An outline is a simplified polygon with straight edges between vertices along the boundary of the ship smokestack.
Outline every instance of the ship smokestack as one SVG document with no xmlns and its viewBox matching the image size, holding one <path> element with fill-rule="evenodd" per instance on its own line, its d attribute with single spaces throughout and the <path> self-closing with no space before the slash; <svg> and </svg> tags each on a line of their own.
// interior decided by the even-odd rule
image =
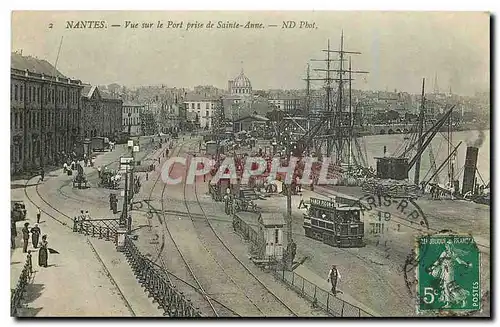
<svg viewBox="0 0 500 327">
<path fill-rule="evenodd" d="M 478 147 L 468 146 L 467 149 L 464 167 L 464 172 L 462 188 L 462 194 L 465 195 L 468 191 L 474 192 L 476 169 L 477 165 L 478 151 Z"/>
</svg>

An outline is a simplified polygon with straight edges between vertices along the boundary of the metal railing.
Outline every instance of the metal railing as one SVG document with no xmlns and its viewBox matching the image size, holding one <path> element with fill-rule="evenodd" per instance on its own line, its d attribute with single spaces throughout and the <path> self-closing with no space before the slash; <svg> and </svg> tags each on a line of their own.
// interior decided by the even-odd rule
<svg viewBox="0 0 500 327">
<path fill-rule="evenodd" d="M 318 286 L 292 271 L 280 270 L 274 270 L 274 276 L 278 279 L 286 284 L 297 293 L 311 302 L 316 306 L 321 308 L 333 316 L 338 317 L 373 317 L 373 315 L 360 308 L 345 301 L 335 296 L 330 292 Z"/>
<path fill-rule="evenodd" d="M 265 243 L 263 237 L 258 234 L 252 227 L 236 215 L 233 215 L 233 229 L 243 237 L 245 241 L 250 241 L 250 248 L 251 252 L 261 255 L 263 254 L 265 247 Z"/>
<path fill-rule="evenodd" d="M 21 306 L 21 302 L 26 286 L 28 283 L 29 279 L 33 273 L 32 264 L 32 258 L 31 251 L 28 251 L 27 258 L 15 289 L 11 289 L 11 316 L 13 317 L 17 316 L 17 309 Z"/>
<path fill-rule="evenodd" d="M 133 241 L 128 237 L 126 237 L 124 250 L 128 261 L 133 270 L 136 277 L 139 282 L 145 289 L 149 296 L 158 304 L 158 308 L 163 310 L 165 315 L 172 317 L 201 317 L 200 312 L 193 305 L 189 299 L 185 298 L 182 292 L 177 291 L 175 287 L 170 281 L 166 272 L 162 268 L 140 253 Z"/>
<path fill-rule="evenodd" d="M 73 231 L 89 236 L 96 237 L 110 241 L 115 241 L 117 236 L 117 230 L 119 226 L 119 219 L 102 219 L 82 220 L 78 220 L 75 216 L 73 227 Z"/>
</svg>

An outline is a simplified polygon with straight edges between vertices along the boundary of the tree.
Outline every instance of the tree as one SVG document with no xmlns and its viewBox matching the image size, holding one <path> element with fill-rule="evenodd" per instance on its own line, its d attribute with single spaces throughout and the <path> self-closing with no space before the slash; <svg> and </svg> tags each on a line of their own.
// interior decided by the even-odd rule
<svg viewBox="0 0 500 327">
<path fill-rule="evenodd" d="M 121 87 L 120 85 L 116 83 L 112 83 L 107 86 L 108 91 L 115 94 L 119 91 Z"/>
</svg>

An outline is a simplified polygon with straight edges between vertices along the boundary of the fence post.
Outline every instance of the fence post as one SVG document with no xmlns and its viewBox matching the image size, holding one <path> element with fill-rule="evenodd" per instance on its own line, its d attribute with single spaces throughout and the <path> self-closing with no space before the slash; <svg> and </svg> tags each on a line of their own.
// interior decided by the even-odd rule
<svg viewBox="0 0 500 327">
<path fill-rule="evenodd" d="M 327 292 L 327 300 L 326 307 L 328 313 L 329 311 L 329 300 L 330 294 L 331 293 Z"/>
<path fill-rule="evenodd" d="M 32 250 L 28 251 L 27 258 L 27 262 L 29 270 L 29 273 L 31 274 L 33 273 L 32 266 L 33 268 L 32 263 L 32 256 L 31 251 Z"/>
<path fill-rule="evenodd" d="M 285 269 L 284 267 L 282 272 L 283 276 L 283 281 L 285 281 Z"/>
<path fill-rule="evenodd" d="M 343 317 L 345 302 L 346 301 L 342 301 L 341 318 L 342 317 Z"/>
<path fill-rule="evenodd" d="M 304 288 L 305 280 L 306 279 L 302 278 L 302 295 L 304 295 Z"/>
<path fill-rule="evenodd" d="M 314 293 L 314 299 L 316 299 L 317 287 L 315 284 Z"/>
<path fill-rule="evenodd" d="M 295 278 L 295 272 L 293 272 L 292 275 L 292 283 L 291 283 L 293 287 L 294 283 L 294 278 L 295 280 L 294 276 Z"/>
</svg>

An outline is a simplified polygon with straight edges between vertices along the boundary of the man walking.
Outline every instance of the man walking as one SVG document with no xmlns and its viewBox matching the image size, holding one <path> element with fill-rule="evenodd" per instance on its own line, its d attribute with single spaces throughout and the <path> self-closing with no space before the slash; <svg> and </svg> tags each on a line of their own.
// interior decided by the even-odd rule
<svg viewBox="0 0 500 327">
<path fill-rule="evenodd" d="M 29 237 L 30 232 L 28 227 L 30 223 L 26 222 L 22 230 L 23 236 L 23 253 L 27 253 L 27 249 L 28 245 Z"/>
<path fill-rule="evenodd" d="M 332 287 L 331 289 L 332 293 L 336 296 L 337 294 L 337 290 L 336 290 L 338 278 L 339 280 L 341 277 L 336 265 L 332 265 L 332 267 L 329 273 L 327 282 L 331 282 Z"/>
<path fill-rule="evenodd" d="M 37 224 L 41 223 L 40 222 L 41 215 L 41 211 L 39 207 L 37 207 L 37 212 L 36 216 L 37 220 Z"/>
</svg>

